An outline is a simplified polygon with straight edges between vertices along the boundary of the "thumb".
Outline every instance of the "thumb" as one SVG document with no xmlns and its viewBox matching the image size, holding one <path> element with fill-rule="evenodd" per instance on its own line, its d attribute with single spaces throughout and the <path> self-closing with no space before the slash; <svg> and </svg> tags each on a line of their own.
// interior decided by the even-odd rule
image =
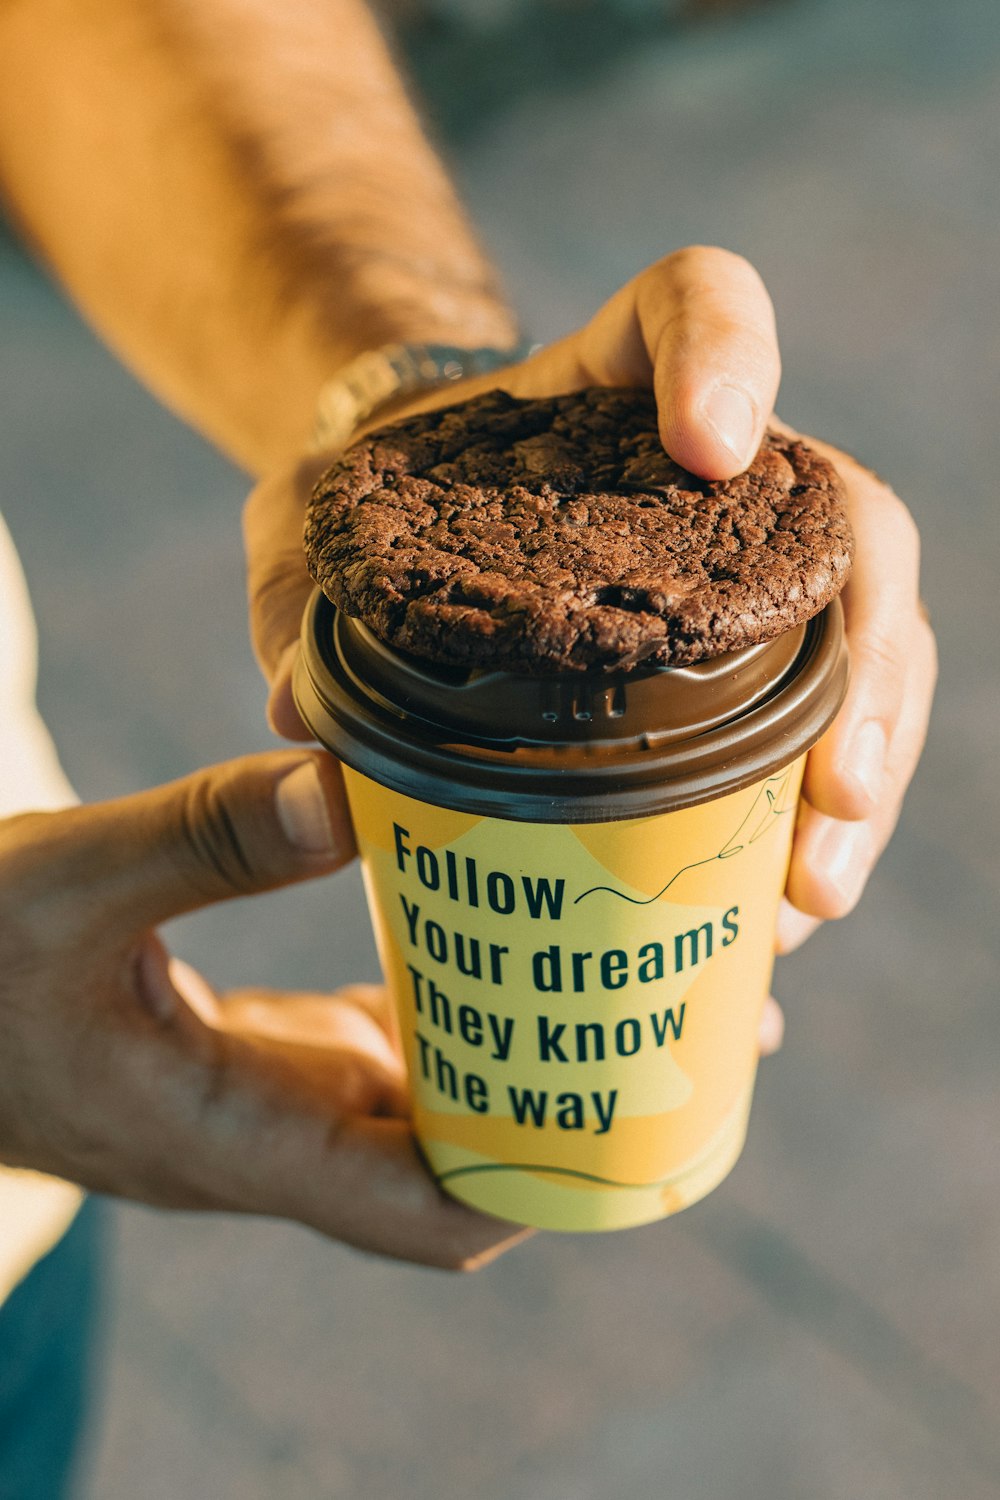
<svg viewBox="0 0 1000 1500">
<path fill-rule="evenodd" d="M 278 752 L 247 757 L 204 769 L 181 780 L 130 797 L 77 810 L 85 836 L 68 839 L 70 859 L 58 852 L 63 875 L 75 892 L 87 891 L 90 914 L 106 924 L 110 914 L 119 913 L 136 932 L 169 918 L 215 902 L 252 894 L 331 872 L 353 857 L 354 845 L 338 763 L 324 753 Z"/>
<path fill-rule="evenodd" d="M 758 449 L 775 399 L 781 372 L 773 308 L 760 276 L 744 258 L 717 247 L 693 246 L 673 253 L 645 270 L 614 295 L 572 341 L 580 365 L 597 384 L 653 385 L 657 401 L 660 433 L 666 452 L 680 465 L 705 478 L 724 481 L 748 467 Z"/>
<path fill-rule="evenodd" d="M 666 451 L 679 463 L 705 478 L 725 480 L 744 470 L 756 454 L 776 398 L 780 374 L 780 360 L 773 308 L 760 276 L 746 260 L 719 247 L 695 246 L 675 256 L 665 287 L 654 272 L 640 280 L 637 295 L 638 316 L 653 369 L 661 435 Z"/>
</svg>

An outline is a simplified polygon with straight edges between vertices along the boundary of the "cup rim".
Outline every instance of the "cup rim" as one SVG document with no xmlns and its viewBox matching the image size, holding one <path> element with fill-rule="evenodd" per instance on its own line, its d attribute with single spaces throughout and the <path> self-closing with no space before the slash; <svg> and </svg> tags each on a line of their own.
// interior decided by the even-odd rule
<svg viewBox="0 0 1000 1500">
<path fill-rule="evenodd" d="M 425 718 L 426 706 L 415 701 L 413 673 L 400 672 L 407 688 L 360 673 L 350 651 L 358 629 L 317 588 L 304 612 L 300 647 L 293 674 L 293 694 L 302 719 L 319 741 L 352 769 L 400 793 L 442 807 L 514 821 L 556 823 L 602 822 L 657 814 L 711 800 L 756 783 L 781 770 L 811 748 L 835 717 L 847 690 L 848 668 L 842 608 L 838 598 L 797 630 L 801 639 L 792 651 L 780 651 L 773 686 L 706 728 L 703 721 L 658 733 L 655 723 L 637 739 L 577 738 L 547 743 L 479 738 Z M 378 642 L 380 656 L 407 662 L 403 655 Z M 716 657 L 704 676 L 723 677 Z"/>
</svg>

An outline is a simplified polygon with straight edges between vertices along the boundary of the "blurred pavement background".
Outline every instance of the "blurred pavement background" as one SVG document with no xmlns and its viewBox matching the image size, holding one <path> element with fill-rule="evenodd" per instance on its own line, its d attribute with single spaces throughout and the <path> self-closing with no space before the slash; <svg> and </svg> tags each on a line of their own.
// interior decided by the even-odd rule
<svg viewBox="0 0 1000 1500">
<path fill-rule="evenodd" d="M 478 5 L 463 31 L 445 15 L 410 32 L 413 54 L 467 198 L 532 333 L 546 340 L 573 326 L 643 263 L 687 242 L 720 242 L 749 256 L 776 300 L 785 364 L 780 410 L 789 422 L 848 447 L 889 478 L 915 511 L 925 539 L 925 589 L 942 647 L 943 674 L 932 739 L 897 835 L 857 913 L 779 965 L 777 988 L 789 1015 L 785 1050 L 762 1069 L 747 1151 L 730 1180 L 705 1203 L 664 1224 L 611 1237 L 540 1237 L 481 1276 L 466 1281 L 362 1258 L 292 1226 L 114 1208 L 108 1386 L 81 1500 L 609 1500 L 946 1500 L 995 1500 L 1000 1491 L 1000 1208 L 996 735 L 998 719 L 998 360 L 1000 356 L 1000 16 L 994 0 L 793 0 L 692 25 L 651 4 Z M 20 250 L 0 242 L 0 500 L 27 567 L 41 624 L 44 710 L 83 797 L 113 796 L 271 742 L 245 628 L 238 516 L 245 480 L 156 406 L 105 353 Z M 375 974 L 360 883 L 355 870 L 320 885 L 183 922 L 173 940 L 216 981 L 320 986 Z M 485 55 L 498 59 L 503 88 L 481 81 Z"/>
</svg>

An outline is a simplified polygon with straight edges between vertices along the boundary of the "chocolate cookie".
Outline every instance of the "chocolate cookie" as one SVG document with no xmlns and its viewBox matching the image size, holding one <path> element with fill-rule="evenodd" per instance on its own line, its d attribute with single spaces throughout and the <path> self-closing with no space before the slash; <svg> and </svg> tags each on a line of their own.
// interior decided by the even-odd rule
<svg viewBox="0 0 1000 1500">
<path fill-rule="evenodd" d="M 377 430 L 351 447 L 318 483 L 308 511 L 305 541 L 310 570 L 330 600 L 402 651 L 442 663 L 489 667 L 530 674 L 690 663 L 774 637 L 818 612 L 838 593 L 848 574 L 853 546 L 841 481 L 831 465 L 803 443 L 770 431 L 748 471 L 727 482 L 698 479 L 668 458 L 659 439 L 653 396 L 646 391 L 592 388 L 570 395 L 522 402 L 498 391 Z"/>
</svg>

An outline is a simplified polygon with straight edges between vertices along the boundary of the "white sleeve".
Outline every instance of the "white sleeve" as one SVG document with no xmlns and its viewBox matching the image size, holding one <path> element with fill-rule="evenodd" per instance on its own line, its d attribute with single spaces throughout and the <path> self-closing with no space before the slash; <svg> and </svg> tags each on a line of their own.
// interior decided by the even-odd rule
<svg viewBox="0 0 1000 1500">
<path fill-rule="evenodd" d="M 0 514 L 0 817 L 31 809 L 50 810 L 78 801 L 61 767 L 56 750 L 36 707 L 37 635 L 24 574 L 5 523 Z M 82 1199 L 78 1187 L 32 1172 L 11 1170 L 0 1166 L 0 1303 L 68 1228 Z"/>
<path fill-rule="evenodd" d="M 24 574 L 10 535 L 0 513 L 0 817 L 27 810 L 47 810 L 65 806 L 78 800 L 60 765 L 58 754 L 35 703 L 38 649 L 37 633 Z"/>
</svg>

